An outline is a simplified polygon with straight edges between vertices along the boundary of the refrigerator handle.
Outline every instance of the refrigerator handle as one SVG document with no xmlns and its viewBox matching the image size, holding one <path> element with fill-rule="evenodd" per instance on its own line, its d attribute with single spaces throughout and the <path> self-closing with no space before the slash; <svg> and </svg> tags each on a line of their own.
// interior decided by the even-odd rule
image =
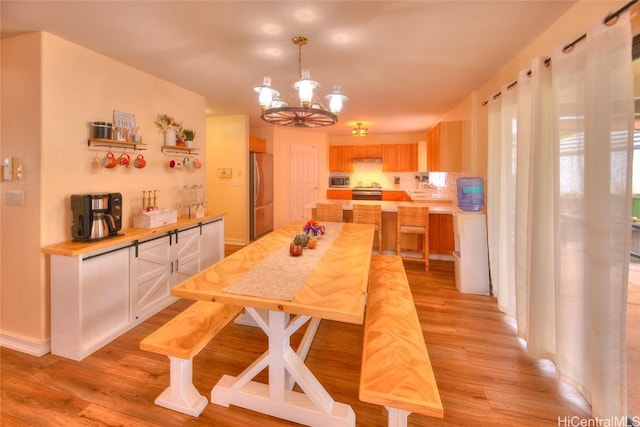
<svg viewBox="0 0 640 427">
<path fill-rule="evenodd" d="M 253 188 L 254 194 L 253 193 L 254 200 L 254 204 L 257 197 L 258 189 L 259 189 L 261 185 L 260 172 L 258 164 L 257 159 L 254 158 L 254 185 L 254 190 Z"/>
</svg>

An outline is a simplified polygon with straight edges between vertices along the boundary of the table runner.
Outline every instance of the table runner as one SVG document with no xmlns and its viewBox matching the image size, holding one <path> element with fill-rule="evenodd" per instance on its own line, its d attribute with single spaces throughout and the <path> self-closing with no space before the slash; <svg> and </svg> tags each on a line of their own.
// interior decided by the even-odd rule
<svg viewBox="0 0 640 427">
<path fill-rule="evenodd" d="M 228 293 L 289 301 L 293 299 L 309 275 L 315 268 L 322 257 L 331 246 L 343 227 L 343 223 L 325 223 L 325 234 L 318 241 L 317 247 L 313 249 L 305 248 L 301 256 L 295 257 L 289 254 L 290 241 L 280 247 L 263 261 L 240 278 L 224 288 L 223 292 Z"/>
</svg>

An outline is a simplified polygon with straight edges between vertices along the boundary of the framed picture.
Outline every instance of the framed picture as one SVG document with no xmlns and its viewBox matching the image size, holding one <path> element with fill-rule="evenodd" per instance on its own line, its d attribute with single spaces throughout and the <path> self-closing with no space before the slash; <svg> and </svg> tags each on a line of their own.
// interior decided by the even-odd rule
<svg viewBox="0 0 640 427">
<path fill-rule="evenodd" d="M 122 128 L 126 129 L 129 136 L 133 138 L 136 134 L 135 115 L 130 113 L 115 111 L 114 110 L 113 117 L 114 128 Z"/>
</svg>

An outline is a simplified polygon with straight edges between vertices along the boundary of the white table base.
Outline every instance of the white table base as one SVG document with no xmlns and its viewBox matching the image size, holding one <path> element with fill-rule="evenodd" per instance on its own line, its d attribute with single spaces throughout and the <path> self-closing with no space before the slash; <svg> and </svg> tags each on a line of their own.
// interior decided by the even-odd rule
<svg viewBox="0 0 640 427">
<path fill-rule="evenodd" d="M 262 312 L 246 307 L 246 311 L 269 338 L 269 349 L 237 377 L 224 375 L 211 392 L 211 402 L 224 406 L 234 405 L 269 415 L 306 425 L 334 427 L 340 426 L 355 427 L 355 413 L 349 405 L 335 402 L 324 388 L 305 365 L 304 361 L 318 326 L 320 319 L 312 319 L 296 354 L 290 346 L 290 337 L 309 320 L 310 316 L 297 316 L 289 323 L 289 314 L 277 311 Z M 265 385 L 251 380 L 262 371 L 269 366 L 269 383 Z M 292 390 L 295 383 L 302 389 L 303 393 Z"/>
</svg>

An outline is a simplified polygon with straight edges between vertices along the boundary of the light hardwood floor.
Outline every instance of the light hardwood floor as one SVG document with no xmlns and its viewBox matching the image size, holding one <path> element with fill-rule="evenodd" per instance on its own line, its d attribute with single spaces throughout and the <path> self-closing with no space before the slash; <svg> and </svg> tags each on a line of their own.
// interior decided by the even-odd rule
<svg viewBox="0 0 640 427">
<path fill-rule="evenodd" d="M 459 294 L 454 285 L 453 263 L 434 260 L 428 273 L 420 263 L 405 263 L 444 407 L 445 420 L 437 420 L 415 414 L 409 416 L 409 426 L 546 426 L 558 426 L 558 417 L 589 417 L 590 407 L 575 390 L 557 380 L 551 363 L 529 359 L 515 334 L 513 323 L 497 309 L 494 297 Z M 239 426 L 260 425 L 264 427 L 293 424 L 234 407 L 225 408 L 210 403 L 198 419 L 153 405 L 153 401 L 169 383 L 167 358 L 139 350 L 139 341 L 191 303 L 182 299 L 79 363 L 49 354 L 39 358 L 2 348 L 0 352 L 0 426 L 118 425 L 129 426 L 185 426 L 198 425 Z M 386 426 L 387 418 L 385 409 L 358 401 L 358 386 L 363 326 L 323 321 L 307 359 L 307 364 L 335 400 L 353 405 L 358 426 Z M 194 360 L 194 385 L 206 396 L 223 373 L 236 375 L 267 348 L 265 337 L 258 329 L 231 323 Z M 297 344 L 299 333 L 291 342 Z"/>
</svg>

